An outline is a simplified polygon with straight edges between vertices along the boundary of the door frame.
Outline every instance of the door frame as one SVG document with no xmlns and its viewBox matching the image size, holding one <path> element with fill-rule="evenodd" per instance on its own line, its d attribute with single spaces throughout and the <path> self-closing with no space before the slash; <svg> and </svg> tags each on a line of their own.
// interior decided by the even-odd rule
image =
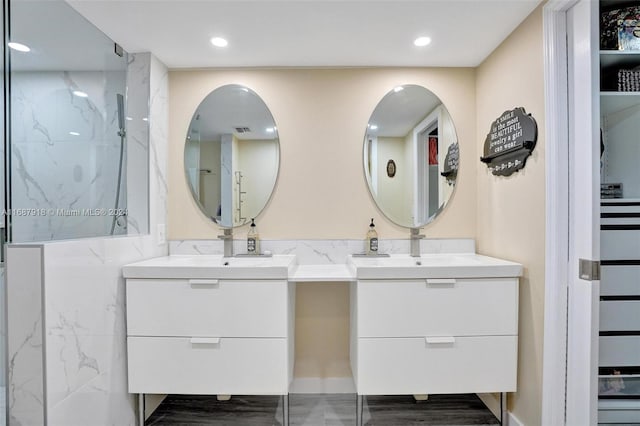
<svg viewBox="0 0 640 426">
<path fill-rule="evenodd" d="M 413 222 L 415 227 L 423 223 L 427 222 L 430 216 L 428 210 L 429 176 L 428 153 L 428 137 L 426 142 L 421 142 L 419 136 L 424 132 L 429 132 L 436 128 L 440 129 L 440 105 L 432 111 L 419 123 L 414 128 L 412 132 L 412 141 L 414 156 L 414 180 L 413 184 L 414 190 L 414 215 Z"/>
<path fill-rule="evenodd" d="M 575 75 L 568 75 L 568 43 L 567 12 L 580 0 L 549 0 L 543 10 L 545 99 L 546 177 L 546 193 L 545 290 L 542 402 L 542 424 L 565 425 L 568 419 L 574 419 L 577 399 L 589 399 L 574 374 L 568 374 L 567 359 L 572 352 L 587 351 L 592 355 L 597 343 L 592 341 L 589 348 L 578 348 L 580 340 L 573 337 L 579 331 L 573 328 L 570 321 L 569 302 L 570 275 L 576 272 L 576 266 L 571 259 L 571 247 L 581 242 L 580 237 L 570 232 L 570 195 L 573 191 L 570 172 L 571 156 L 569 137 L 569 77 L 575 82 Z M 591 400 L 581 401 L 584 407 L 590 406 L 590 423 L 596 421 L 597 414 Z M 591 31 L 591 25 L 584 25 Z"/>
</svg>

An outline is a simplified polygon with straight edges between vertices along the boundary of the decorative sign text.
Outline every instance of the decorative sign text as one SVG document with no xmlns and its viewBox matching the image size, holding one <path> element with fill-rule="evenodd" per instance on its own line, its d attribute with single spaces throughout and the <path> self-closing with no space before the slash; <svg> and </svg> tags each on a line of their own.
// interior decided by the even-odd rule
<svg viewBox="0 0 640 426">
<path fill-rule="evenodd" d="M 493 122 L 484 143 L 484 156 L 480 158 L 482 162 L 486 163 L 494 175 L 508 176 L 524 167 L 527 159 L 535 147 L 537 139 L 537 125 L 533 117 L 525 112 L 524 108 L 519 107 L 512 110 L 506 111 L 497 119 Z"/>
<path fill-rule="evenodd" d="M 441 173 L 442 176 L 446 178 L 449 185 L 453 185 L 455 183 L 459 166 L 459 145 L 456 141 L 456 143 L 450 145 L 448 149 L 447 153 L 445 157 L 443 170 Z"/>
</svg>

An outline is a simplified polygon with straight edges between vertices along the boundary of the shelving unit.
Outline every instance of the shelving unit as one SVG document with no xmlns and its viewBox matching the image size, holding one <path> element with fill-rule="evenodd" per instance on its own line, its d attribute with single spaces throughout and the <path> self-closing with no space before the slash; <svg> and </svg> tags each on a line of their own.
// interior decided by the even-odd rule
<svg viewBox="0 0 640 426">
<path fill-rule="evenodd" d="M 602 136 L 604 150 L 601 177 L 602 183 L 622 183 L 623 199 L 601 199 L 601 278 L 599 358 L 599 405 L 598 421 L 599 425 L 640 424 L 640 166 L 640 91 L 617 91 L 618 70 L 640 68 L 640 51 L 600 50 L 601 90 L 599 94 Z M 640 2 L 600 0 L 600 12 L 619 7 L 640 6 Z"/>
</svg>

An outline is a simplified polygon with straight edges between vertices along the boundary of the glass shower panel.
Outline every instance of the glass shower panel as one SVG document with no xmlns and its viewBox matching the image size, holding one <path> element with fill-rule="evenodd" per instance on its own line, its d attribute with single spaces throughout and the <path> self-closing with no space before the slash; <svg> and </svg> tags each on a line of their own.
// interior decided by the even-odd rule
<svg viewBox="0 0 640 426">
<path fill-rule="evenodd" d="M 3 253 L 0 256 L 0 360 L 0 426 L 5 426 L 7 423 L 6 390 L 7 368 L 6 354 L 7 344 L 7 331 L 5 303 L 6 299 L 5 271 L 4 256 L 5 216 L 3 213 L 0 217 L 0 251 Z M 0 208 L 4 214 L 5 192 L 5 176 L 4 161 L 0 161 Z M 4 94 L 5 84 L 5 42 L 0 47 L 0 52 L 2 59 L 2 78 L 0 78 L 0 93 Z M 3 99 L 0 115 L 0 130 L 4 141 L 5 129 L 5 110 L 6 112 L 5 100 Z M 0 32 L 4 41 L 5 29 L 5 18 L 6 2 L 3 0 L 0 21 Z M 4 157 L 5 144 L 0 144 L 3 159 Z"/>
<path fill-rule="evenodd" d="M 117 99 L 126 95 L 127 54 L 116 48 L 115 44 L 64 1 L 11 1 L 11 40 L 29 46 L 30 52 L 10 51 L 10 94 L 11 112 L 9 157 L 10 169 L 9 225 L 11 242 L 41 241 L 127 234 L 125 105 Z"/>
</svg>

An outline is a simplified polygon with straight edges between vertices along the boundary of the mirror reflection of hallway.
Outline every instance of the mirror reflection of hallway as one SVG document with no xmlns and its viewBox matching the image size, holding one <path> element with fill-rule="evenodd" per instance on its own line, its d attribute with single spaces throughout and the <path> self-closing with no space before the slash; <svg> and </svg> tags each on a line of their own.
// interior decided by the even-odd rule
<svg viewBox="0 0 640 426">
<path fill-rule="evenodd" d="M 365 136 L 363 157 L 365 173 L 370 192 L 378 207 L 387 218 L 399 225 L 412 228 L 420 227 L 432 221 L 444 207 L 452 195 L 455 188 L 455 174 L 445 168 L 447 154 L 453 145 L 457 144 L 457 138 L 452 119 L 443 103 L 435 94 L 421 86 L 405 85 L 393 89 L 378 103 L 369 120 Z M 389 164 L 393 164 L 393 173 L 389 173 Z M 457 160 L 455 165 L 457 173 Z"/>
</svg>

